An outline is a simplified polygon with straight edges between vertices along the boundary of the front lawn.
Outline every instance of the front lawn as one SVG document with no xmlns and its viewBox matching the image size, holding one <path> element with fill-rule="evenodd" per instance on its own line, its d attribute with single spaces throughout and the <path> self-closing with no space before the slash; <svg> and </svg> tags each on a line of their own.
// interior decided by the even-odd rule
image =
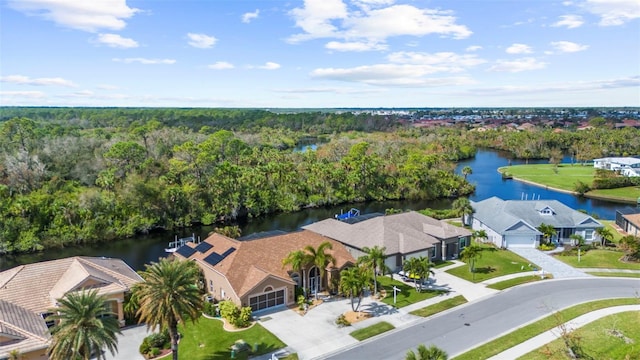
<svg viewBox="0 0 640 360">
<path fill-rule="evenodd" d="M 533 275 L 529 276 L 524 276 L 506 280 L 486 286 L 491 289 L 502 290 L 515 286 L 527 283 L 534 282 L 542 280 L 549 278 L 549 275 L 547 275 L 543 278 L 537 275 Z"/>
<path fill-rule="evenodd" d="M 609 229 L 609 230 L 613 236 L 613 242 L 618 244 L 619 240 L 624 236 L 614 228 L 615 220 L 605 220 L 599 219 L 598 221 L 602 223 L 605 227 L 605 228 Z"/>
<path fill-rule="evenodd" d="M 454 297 L 437 303 L 429 306 L 412 311 L 410 314 L 423 317 L 427 317 L 435 314 L 463 304 L 467 302 L 463 295 L 459 295 Z"/>
<path fill-rule="evenodd" d="M 578 268 L 595 268 L 618 269 L 631 269 L 640 270 L 640 263 L 623 262 L 619 260 L 623 255 L 623 252 L 614 250 L 598 249 L 594 249 L 581 254 L 579 263 L 577 255 L 568 255 L 564 256 L 559 254 L 554 256 L 555 258 L 571 266 Z"/>
<path fill-rule="evenodd" d="M 413 284 L 409 285 L 403 282 L 396 280 L 392 280 L 390 277 L 382 276 L 377 278 L 382 288 L 386 291 L 386 296 L 381 301 L 386 304 L 400 308 L 446 293 L 444 290 L 429 290 L 423 288 L 422 292 L 417 292 Z M 396 302 L 394 305 L 393 287 L 396 286 L 400 291 L 396 293 Z"/>
<path fill-rule="evenodd" d="M 640 278 L 640 273 L 636 273 L 616 272 L 587 272 L 587 274 L 604 277 L 625 277 L 636 278 Z"/>
<path fill-rule="evenodd" d="M 602 300 L 580 304 L 561 311 L 556 314 L 552 314 L 540 320 L 520 328 L 510 333 L 486 343 L 463 354 L 456 356 L 455 360 L 466 360 L 487 359 L 559 325 L 575 318 L 586 313 L 604 308 L 622 305 L 637 305 L 639 299 L 633 298 L 619 298 L 615 299 Z"/>
<path fill-rule="evenodd" d="M 364 340 L 377 335 L 391 330 L 395 328 L 392 324 L 387 322 L 383 321 L 364 328 L 356 330 L 350 333 L 351 336 L 360 341 Z"/>
<path fill-rule="evenodd" d="M 481 258 L 476 260 L 475 271 L 472 275 L 468 266 L 461 266 L 446 271 L 453 275 L 475 283 L 481 282 L 485 280 L 505 275 L 522 272 L 532 271 L 535 265 L 530 263 L 525 259 L 508 250 L 503 250 L 487 245 L 481 245 L 483 248 Z"/>
<path fill-rule="evenodd" d="M 593 359 L 640 359 L 640 349 L 636 341 L 640 338 L 640 326 L 638 326 L 640 319 L 640 312 L 635 311 L 630 311 L 607 316 L 586 325 L 576 330 L 575 334 L 578 338 L 584 352 Z M 566 349 L 561 339 L 557 339 L 546 345 L 521 357 L 521 359 L 533 360 L 558 359 L 567 359 L 566 354 Z"/>
<path fill-rule="evenodd" d="M 180 326 L 179 330 L 182 335 L 179 345 L 179 358 L 186 360 L 224 360 L 229 359 L 231 353 L 230 348 L 236 341 L 241 339 L 245 341 L 252 350 L 257 343 L 257 352 L 249 354 L 249 351 L 243 351 L 236 355 L 236 359 L 247 359 L 249 355 L 256 355 L 270 353 L 274 352 L 285 347 L 285 344 L 258 323 L 245 330 L 229 332 L 223 329 L 223 322 L 219 320 L 202 317 L 194 323 L 190 322 Z"/>
<path fill-rule="evenodd" d="M 618 188 L 610 189 L 599 189 L 588 191 L 587 195 L 601 198 L 614 199 L 618 199 L 625 202 L 634 203 L 637 198 L 640 197 L 640 187 L 636 186 L 631 186 L 629 187 Z"/>
</svg>

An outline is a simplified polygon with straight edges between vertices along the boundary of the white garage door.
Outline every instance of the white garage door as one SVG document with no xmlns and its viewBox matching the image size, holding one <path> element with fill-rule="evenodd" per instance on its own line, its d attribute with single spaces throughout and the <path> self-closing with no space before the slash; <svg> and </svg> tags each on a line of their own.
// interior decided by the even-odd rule
<svg viewBox="0 0 640 360">
<path fill-rule="evenodd" d="M 508 248 L 513 247 L 529 247 L 533 248 L 535 246 L 535 242 L 532 236 L 530 235 L 523 235 L 515 236 L 517 235 L 506 236 L 507 242 L 507 246 Z"/>
</svg>

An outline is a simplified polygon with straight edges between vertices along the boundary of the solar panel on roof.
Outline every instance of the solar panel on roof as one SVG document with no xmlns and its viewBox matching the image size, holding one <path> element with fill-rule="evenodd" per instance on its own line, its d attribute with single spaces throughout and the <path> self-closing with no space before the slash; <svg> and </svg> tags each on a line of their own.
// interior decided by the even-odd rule
<svg viewBox="0 0 640 360">
<path fill-rule="evenodd" d="M 224 259 L 224 257 L 219 254 L 215 252 L 212 253 L 203 259 L 205 262 L 213 266 L 214 266 L 218 263 Z"/>
<path fill-rule="evenodd" d="M 178 248 L 175 252 L 186 258 L 188 258 L 196 252 L 196 250 L 190 247 L 185 245 Z"/>
<path fill-rule="evenodd" d="M 222 257 L 225 258 L 230 254 L 233 253 L 236 249 L 237 248 L 231 247 L 222 254 Z"/>
<path fill-rule="evenodd" d="M 202 242 L 195 247 L 195 251 L 196 250 L 201 253 L 205 253 L 206 252 L 214 246 L 206 242 Z"/>
</svg>

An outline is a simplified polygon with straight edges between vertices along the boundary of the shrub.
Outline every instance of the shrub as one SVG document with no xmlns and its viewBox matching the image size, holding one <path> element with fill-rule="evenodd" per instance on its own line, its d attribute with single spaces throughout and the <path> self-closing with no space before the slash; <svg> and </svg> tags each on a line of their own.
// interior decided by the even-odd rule
<svg viewBox="0 0 640 360">
<path fill-rule="evenodd" d="M 548 251 L 556 249 L 554 244 L 543 244 L 539 246 L 538 249 L 542 251 Z"/>
<path fill-rule="evenodd" d="M 574 185 L 574 189 L 578 194 L 582 196 L 583 195 L 589 191 L 591 190 L 589 185 L 583 182 L 578 180 Z"/>
<path fill-rule="evenodd" d="M 249 325 L 252 317 L 252 312 L 250 307 L 241 308 L 237 306 L 231 301 L 222 301 L 219 305 L 220 315 L 225 319 L 231 324 L 237 327 L 245 327 Z"/>
<path fill-rule="evenodd" d="M 252 318 L 252 311 L 251 307 L 243 307 L 240 309 L 240 313 L 239 317 L 234 325 L 238 327 L 245 327 L 249 326 L 250 323 Z"/>
<path fill-rule="evenodd" d="M 156 356 L 160 355 L 161 351 L 158 347 L 152 347 L 150 353 L 151 357 L 158 357 Z"/>
<path fill-rule="evenodd" d="M 299 295 L 297 298 L 297 304 L 299 308 L 299 310 L 304 310 L 305 306 L 307 303 L 306 299 L 304 295 Z"/>
<path fill-rule="evenodd" d="M 340 327 L 350 326 L 351 324 L 346 318 L 343 313 L 336 319 L 335 323 Z"/>
<path fill-rule="evenodd" d="M 204 302 L 203 313 L 210 316 L 217 316 L 217 310 L 216 305 L 212 302 L 206 301 Z"/>
<path fill-rule="evenodd" d="M 145 355 L 146 355 L 150 352 L 151 348 L 150 344 L 149 343 L 148 337 L 145 337 L 143 341 L 139 348 L 139 350 L 140 354 Z"/>
</svg>

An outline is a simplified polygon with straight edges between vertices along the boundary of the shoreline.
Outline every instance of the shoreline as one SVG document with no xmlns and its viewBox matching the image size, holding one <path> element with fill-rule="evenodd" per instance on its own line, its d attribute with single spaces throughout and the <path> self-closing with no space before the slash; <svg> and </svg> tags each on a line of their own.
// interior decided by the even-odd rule
<svg viewBox="0 0 640 360">
<path fill-rule="evenodd" d="M 636 200 L 632 199 L 627 199 L 616 197 L 611 197 L 586 193 L 582 195 L 574 191 L 567 190 L 554 187 L 516 177 L 512 175 L 511 179 L 542 188 L 562 193 L 570 194 L 576 196 L 581 196 L 592 199 L 601 200 L 624 204 L 628 204 L 632 205 L 636 204 Z M 498 168 L 498 172 L 501 174 L 503 173 L 499 170 L 502 168 Z"/>
</svg>

